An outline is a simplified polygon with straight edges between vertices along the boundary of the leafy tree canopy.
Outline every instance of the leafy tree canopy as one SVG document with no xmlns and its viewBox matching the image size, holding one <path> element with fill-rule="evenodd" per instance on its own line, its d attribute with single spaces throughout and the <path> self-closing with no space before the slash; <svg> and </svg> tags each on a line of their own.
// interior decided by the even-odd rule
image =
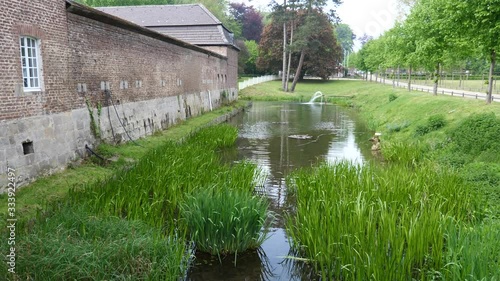
<svg viewBox="0 0 500 281">
<path fill-rule="evenodd" d="M 352 53 L 354 44 L 354 39 L 356 39 L 356 36 L 351 29 L 348 24 L 342 24 L 342 23 L 335 26 L 335 35 L 337 40 L 343 49 Z"/>
<path fill-rule="evenodd" d="M 242 29 L 242 36 L 247 40 L 253 40 L 258 42 L 260 39 L 263 27 L 263 16 L 256 10 L 251 6 L 247 6 L 243 3 L 230 3 L 230 13 L 235 20 L 241 25 Z"/>
<path fill-rule="evenodd" d="M 294 23 L 296 32 L 294 39 L 294 43 L 291 47 L 292 55 L 292 64 L 297 66 L 299 59 L 301 48 L 307 48 L 302 74 L 308 73 L 308 74 L 321 77 L 325 79 L 334 72 L 337 65 L 341 57 L 341 50 L 334 36 L 332 24 L 330 22 L 328 16 L 315 8 L 311 13 L 302 10 L 296 11 Z M 257 67 L 262 70 L 277 72 L 281 67 L 282 61 L 283 39 L 283 26 L 279 19 L 273 18 L 271 24 L 267 25 L 264 29 L 260 43 L 260 52 L 257 61 Z"/>
</svg>

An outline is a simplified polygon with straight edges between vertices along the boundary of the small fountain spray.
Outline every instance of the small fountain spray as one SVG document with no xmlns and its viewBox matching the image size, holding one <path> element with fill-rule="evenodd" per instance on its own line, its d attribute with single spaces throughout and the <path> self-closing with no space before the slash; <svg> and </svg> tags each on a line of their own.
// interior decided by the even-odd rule
<svg viewBox="0 0 500 281">
<path fill-rule="evenodd" d="M 310 101 L 305 104 L 313 104 L 316 99 L 321 98 L 320 102 L 323 103 L 323 96 L 322 92 L 318 91 L 317 91 L 310 100 Z"/>
</svg>

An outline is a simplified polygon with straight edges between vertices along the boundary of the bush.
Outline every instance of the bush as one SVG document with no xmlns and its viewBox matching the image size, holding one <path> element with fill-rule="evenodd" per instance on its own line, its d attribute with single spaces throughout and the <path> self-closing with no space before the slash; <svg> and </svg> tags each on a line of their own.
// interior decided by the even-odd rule
<svg viewBox="0 0 500 281">
<path fill-rule="evenodd" d="M 389 96 L 389 102 L 391 102 L 397 99 L 399 97 L 393 93 L 392 92 Z"/>
<path fill-rule="evenodd" d="M 430 116 L 427 123 L 431 131 L 434 131 L 439 129 L 445 126 L 446 124 L 446 120 L 444 115 L 440 114 L 436 115 Z"/>
<path fill-rule="evenodd" d="M 456 151 L 467 154 L 474 155 L 479 155 L 483 152 L 489 150 L 493 153 L 500 153 L 500 147 L 497 142 L 500 138 L 500 119 L 496 117 L 494 113 L 489 113 L 487 114 L 480 114 L 472 115 L 466 119 L 450 132 L 450 136 L 452 143 L 454 143 L 456 147 Z"/>
<path fill-rule="evenodd" d="M 483 183 L 492 186 L 496 187 L 500 185 L 500 165 L 478 162 L 476 163 L 472 163 L 468 165 L 464 170 L 464 174 L 463 175 L 465 179 L 471 182 L 479 183 Z"/>
<path fill-rule="evenodd" d="M 416 128 L 415 134 L 418 136 L 422 136 L 429 133 L 440 129 L 446 125 L 446 120 L 444 115 L 440 114 L 436 115 L 434 115 L 429 117 L 426 123 L 422 125 L 418 125 Z"/>
<path fill-rule="evenodd" d="M 410 122 L 406 120 L 405 120 L 400 123 L 391 123 L 386 125 L 388 132 L 397 132 L 401 131 L 406 128 L 410 125 Z"/>
</svg>

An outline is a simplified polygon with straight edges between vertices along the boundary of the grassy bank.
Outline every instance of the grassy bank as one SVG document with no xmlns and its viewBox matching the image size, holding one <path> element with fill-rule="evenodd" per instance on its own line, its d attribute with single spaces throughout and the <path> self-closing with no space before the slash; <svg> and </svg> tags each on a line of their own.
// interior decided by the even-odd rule
<svg viewBox="0 0 500 281">
<path fill-rule="evenodd" d="M 69 188 L 97 182 L 130 165 L 142 157 L 149 151 L 154 148 L 159 146 L 167 141 L 178 141 L 187 136 L 192 132 L 208 124 L 221 115 L 226 114 L 237 108 L 245 106 L 246 102 L 239 102 L 231 106 L 224 107 L 194 118 L 189 119 L 167 130 L 158 132 L 151 136 L 137 140 L 136 143 L 128 143 L 116 146 L 103 144 L 98 147 L 97 152 L 107 159 L 112 158 L 111 162 L 103 163 L 94 157 L 69 164 L 67 168 L 63 171 L 50 176 L 41 178 L 30 184 L 17 190 L 16 195 L 16 215 L 18 219 L 18 226 L 28 222 L 39 212 L 43 210 L 47 206 L 67 196 Z M 6 194 L 0 194 L 0 229 L 5 229 L 7 205 L 8 204 Z"/>
<path fill-rule="evenodd" d="M 15 274 L 6 271 L 13 265 L 3 262 L 0 266 L 0 275 L 12 280 L 177 280 L 184 276 L 195 249 L 219 255 L 234 254 L 235 263 L 238 253 L 258 247 L 266 236 L 261 231 L 267 219 L 267 203 L 253 192 L 258 179 L 255 165 L 244 162 L 231 166 L 222 164 L 216 151 L 234 145 L 238 130 L 228 125 L 222 125 L 200 129 L 222 114 L 232 111 L 233 107 L 227 107 L 200 117 L 191 119 L 169 130 L 138 141 L 138 145 L 127 144 L 118 147 L 103 145 L 98 150 L 103 156 L 115 158 L 115 162 L 97 163 L 90 159 L 64 172 L 38 181 L 34 184 L 23 188 L 16 198 L 16 202 L 21 208 L 17 214 L 15 244 L 5 242 L 0 245 L 1 252 L 12 255 L 5 260 L 15 262 Z M 236 210 L 214 220 L 213 215 L 221 212 L 221 206 Z M 209 229 L 205 223 L 191 222 L 216 221 Z M 5 226 L 2 235 L 12 235 Z M 227 200 L 233 194 L 237 201 Z M 58 191 L 51 193 L 52 187 Z"/>
<path fill-rule="evenodd" d="M 254 164 L 243 162 L 233 165 L 223 165 L 216 151 L 234 145 L 238 131 L 230 125 L 219 125 L 202 129 L 186 138 L 182 143 L 171 141 L 165 142 L 149 151 L 129 167 L 116 171 L 102 181 L 71 187 L 67 197 L 55 202 L 36 218 L 34 225 L 24 229 L 23 234 L 16 237 L 16 251 L 20 257 L 16 262 L 16 275 L 8 275 L 12 279 L 73 280 L 82 278 L 92 280 L 177 280 L 185 274 L 194 249 L 217 255 L 234 254 L 236 263 L 237 254 L 260 246 L 265 237 L 261 231 L 267 219 L 267 202 L 254 194 L 258 173 Z M 0 267 L 0 272 L 6 273 L 7 269 L 5 262 Z M 6 243 L 0 246 L 3 252 L 7 252 Z"/>
<path fill-rule="evenodd" d="M 276 100 L 307 101 L 317 91 L 321 91 L 328 101 L 351 107 L 359 112 L 373 131 L 382 133 L 382 151 L 385 161 L 382 165 L 369 165 L 363 168 L 344 163 L 301 170 L 288 179 L 288 185 L 297 195 L 297 209 L 289 218 L 287 226 L 295 248 L 313 264 L 325 280 L 496 280 L 500 278 L 499 241 L 493 237 L 500 237 L 500 147 L 497 143 L 500 136 L 500 104 L 485 105 L 483 101 L 425 94 L 362 81 L 308 81 L 299 85 L 296 93 L 282 93 L 279 81 L 257 85 L 244 90 L 241 94 L 242 98 L 254 100 Z"/>
</svg>

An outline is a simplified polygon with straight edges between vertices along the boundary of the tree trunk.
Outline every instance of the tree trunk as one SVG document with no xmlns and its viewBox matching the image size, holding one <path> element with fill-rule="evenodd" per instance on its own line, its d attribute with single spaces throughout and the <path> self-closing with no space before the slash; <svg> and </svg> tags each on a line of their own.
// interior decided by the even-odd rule
<svg viewBox="0 0 500 281">
<path fill-rule="evenodd" d="M 437 96 L 437 92 L 439 80 L 439 75 L 440 63 L 437 63 L 434 75 L 434 79 L 433 94 L 435 96 Z"/>
<path fill-rule="evenodd" d="M 291 68 L 291 61 L 292 55 L 291 46 L 293 42 L 293 33 L 294 29 L 293 26 L 294 24 L 293 19 L 290 26 L 291 32 L 290 41 L 289 46 L 290 46 L 289 50 L 288 65 L 287 73 L 287 77 L 285 85 L 285 91 L 288 92 L 289 86 L 288 88 Z"/>
<path fill-rule="evenodd" d="M 411 91 L 411 85 L 412 71 L 412 67 L 413 66 L 409 65 L 409 72 L 408 87 L 408 91 Z"/>
<path fill-rule="evenodd" d="M 489 104 L 491 104 L 492 100 L 493 82 L 493 76 L 496 60 L 496 54 L 495 50 L 492 50 L 491 53 L 491 61 L 489 73 L 488 82 L 488 87 L 486 103 Z"/>
<path fill-rule="evenodd" d="M 282 88 L 285 92 L 286 90 L 286 82 L 288 78 L 289 77 L 286 77 L 287 70 L 286 51 L 286 27 L 286 19 L 285 22 L 283 24 L 283 55 L 282 74 Z M 286 0 L 284 0 L 284 7 L 286 13 Z"/>
<path fill-rule="evenodd" d="M 300 76 L 301 70 L 303 65 L 305 54 L 305 50 L 303 49 L 302 48 L 301 53 L 298 66 L 294 78 L 292 85 L 291 92 L 294 92 L 295 88 L 296 85 Z"/>
<path fill-rule="evenodd" d="M 400 73 L 400 67 L 398 64 L 398 68 L 397 72 L 398 70 L 397 79 L 397 86 L 399 87 Z"/>
<path fill-rule="evenodd" d="M 394 89 L 395 87 L 395 80 L 396 82 L 395 71 L 393 67 L 392 72 L 392 76 L 391 74 L 392 81 L 392 85 Z"/>
</svg>

